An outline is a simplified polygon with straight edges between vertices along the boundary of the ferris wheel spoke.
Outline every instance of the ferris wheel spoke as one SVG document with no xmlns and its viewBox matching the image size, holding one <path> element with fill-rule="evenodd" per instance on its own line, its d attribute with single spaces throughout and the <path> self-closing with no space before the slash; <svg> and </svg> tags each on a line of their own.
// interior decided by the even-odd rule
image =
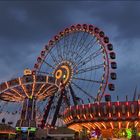
<svg viewBox="0 0 140 140">
<path fill-rule="evenodd" d="M 104 67 L 104 64 L 98 64 L 100 65 L 95 65 L 87 68 L 78 70 L 74 75 L 75 75 L 87 72 L 95 70 L 100 69 Z"/>
<path fill-rule="evenodd" d="M 84 57 L 80 56 L 82 55 L 78 53 L 80 52 L 71 51 L 74 52 L 72 53 L 78 55 L 79 59 L 82 59 Z M 72 60 L 75 61 L 75 59 Z"/>
<path fill-rule="evenodd" d="M 97 40 L 94 39 L 96 39 L 95 35 L 87 44 L 88 45 L 84 45 L 80 48 L 79 53 L 81 54 L 86 51 L 90 48 L 92 48 L 93 47 Z M 77 59 L 77 58 L 76 57 L 76 59 Z"/>
<path fill-rule="evenodd" d="M 78 45 L 77 46 L 77 50 L 75 51 L 80 52 L 85 46 L 85 44 L 87 39 L 89 35 L 85 32 L 85 33 L 82 37 Z M 75 60 L 76 60 L 78 56 L 75 56 Z"/>
<path fill-rule="evenodd" d="M 66 45 L 65 47 L 66 43 L 66 41 L 65 41 L 67 36 L 65 36 L 63 41 L 64 41 L 63 45 L 64 43 L 63 48 L 63 56 L 65 60 L 66 58 L 65 55 L 66 57 L 65 49 Z"/>
<path fill-rule="evenodd" d="M 62 51 L 60 44 L 60 41 L 58 41 L 56 45 L 57 53 L 60 60 L 61 58 L 61 62 L 63 60 L 63 56 Z"/>
<path fill-rule="evenodd" d="M 95 98 L 88 93 L 82 88 L 75 83 L 73 81 L 72 83 L 75 87 L 81 91 L 83 92 L 81 93 L 83 93 L 92 99 L 95 100 Z"/>
<path fill-rule="evenodd" d="M 44 63 L 50 67 L 50 68 L 55 69 L 55 67 L 50 64 L 44 60 L 43 59 L 43 63 Z"/>
<path fill-rule="evenodd" d="M 78 33 L 76 32 L 73 33 L 73 35 L 71 34 L 71 43 L 70 43 L 70 48 L 69 51 L 71 54 L 73 54 L 72 50 L 75 50 L 73 49 L 75 45 L 74 45 L 76 41 L 75 40 L 77 39 Z M 72 55 L 73 56 L 73 55 Z M 71 58 L 72 58 L 72 57 Z"/>
<path fill-rule="evenodd" d="M 68 53 L 69 43 L 69 35 L 66 35 L 65 39 L 64 37 L 64 49 L 63 54 L 64 52 L 63 57 L 64 55 L 66 60 L 68 56 L 69 51 Z"/>
<path fill-rule="evenodd" d="M 56 59 L 54 54 L 50 51 L 50 55 L 56 66 L 58 63 L 57 59 Z"/>
<path fill-rule="evenodd" d="M 101 81 L 88 79 L 76 77 L 72 77 L 74 78 L 72 79 L 79 80 L 90 82 L 94 83 L 103 84 L 103 82 Z"/>
<path fill-rule="evenodd" d="M 81 55 L 85 57 L 92 49 L 94 49 L 98 40 L 97 40 L 95 36 L 88 44 L 88 45 L 84 47 L 84 49 L 80 52 L 79 52 Z M 77 60 L 79 58 L 75 59 Z M 96 39 L 96 40 L 95 41 L 95 39 Z M 78 60 L 78 61 L 79 61 L 80 60 Z"/>
<path fill-rule="evenodd" d="M 74 61 L 73 58 L 74 55 L 78 55 L 78 52 L 73 49 L 73 46 L 70 46 L 70 44 L 67 50 L 67 59 L 70 61 Z M 74 47 L 76 45 L 75 43 Z M 69 38 L 70 40 L 70 37 Z M 71 36 L 71 38 L 72 38 L 72 37 Z"/>
<path fill-rule="evenodd" d="M 76 49 L 78 48 L 78 45 L 79 47 L 81 43 L 85 36 L 86 32 L 82 32 L 81 38 L 79 40 L 77 44 Z"/>
<path fill-rule="evenodd" d="M 86 32 L 82 32 L 82 34 L 79 38 L 78 42 L 75 48 L 75 52 L 76 50 L 78 53 L 78 48 L 82 47 L 80 46 L 82 43 L 85 37 Z"/>
<path fill-rule="evenodd" d="M 77 62 L 77 64 L 79 68 L 84 65 L 85 65 L 89 62 L 97 57 L 101 54 L 102 54 L 102 50 L 101 52 L 102 48 L 101 48 L 91 54 L 85 58 L 84 57 L 81 61 L 80 60 L 78 64 Z"/>
<path fill-rule="evenodd" d="M 77 41 L 79 37 L 79 32 L 77 32 L 76 35 L 73 40 L 71 44 L 72 47 L 73 45 L 73 51 L 75 49 L 77 42 Z"/>
<path fill-rule="evenodd" d="M 66 40 L 65 42 L 66 38 L 66 35 L 63 40 L 64 41 L 63 46 L 63 55 L 64 59 L 66 59 L 65 54 L 66 56 L 65 51 L 65 46 Z"/>
<path fill-rule="evenodd" d="M 83 58 L 87 56 L 87 55 L 90 51 L 93 52 L 93 50 L 95 47 L 98 40 L 95 40 L 95 37 L 94 40 L 93 38 L 94 42 L 90 42 L 81 52 L 78 52 L 82 54 Z M 77 60 L 80 61 L 80 60 L 81 59 Z M 78 59 L 77 57 L 76 59 Z"/>
<path fill-rule="evenodd" d="M 74 38 L 73 36 L 73 40 L 71 42 L 71 50 L 75 50 L 75 49 L 79 35 L 81 33 L 77 32 L 75 36 Z M 74 55 L 73 54 L 72 59 L 74 59 Z"/>
</svg>

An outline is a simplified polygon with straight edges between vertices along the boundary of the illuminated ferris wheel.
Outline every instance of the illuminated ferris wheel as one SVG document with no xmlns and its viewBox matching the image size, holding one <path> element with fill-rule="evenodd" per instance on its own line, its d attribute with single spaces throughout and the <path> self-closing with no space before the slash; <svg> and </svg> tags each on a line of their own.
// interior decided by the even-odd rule
<svg viewBox="0 0 140 140">
<path fill-rule="evenodd" d="M 56 93 L 47 99 L 48 100 L 42 122 L 43 127 L 46 123 L 52 126 L 56 126 L 58 118 L 61 116 L 61 112 L 64 108 L 68 106 L 81 104 L 99 101 L 100 102 L 105 93 L 106 89 L 111 91 L 115 90 L 115 85 L 111 82 L 117 78 L 115 71 L 117 65 L 115 61 L 116 55 L 113 50 L 113 46 L 110 42 L 108 38 L 103 31 L 93 25 L 82 24 L 77 24 L 65 29 L 56 35 L 48 43 L 41 52 L 39 57 L 37 58 L 37 62 L 35 63 L 33 72 L 34 74 L 47 75 L 52 76 L 61 81 L 62 88 Z M 48 119 L 51 113 L 51 119 Z"/>
</svg>

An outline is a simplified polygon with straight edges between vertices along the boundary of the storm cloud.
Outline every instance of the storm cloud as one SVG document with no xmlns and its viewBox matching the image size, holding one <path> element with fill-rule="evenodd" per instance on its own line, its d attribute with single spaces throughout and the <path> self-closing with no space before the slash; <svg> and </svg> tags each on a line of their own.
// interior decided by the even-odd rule
<svg viewBox="0 0 140 140">
<path fill-rule="evenodd" d="M 132 99 L 133 92 L 137 84 L 138 88 L 139 93 L 140 73 L 139 75 L 140 67 L 140 27 L 140 2 L 136 1 L 135 2 L 127 1 L 122 2 L 120 1 L 116 2 L 106 1 L 108 2 L 98 1 L 100 2 L 92 1 L 50 1 L 46 2 L 30 1 L 12 1 L 2 2 L 1 0 L 0 5 L 0 82 L 10 79 L 18 75 L 22 75 L 23 70 L 28 67 L 32 69 L 38 55 L 45 44 L 56 34 L 61 30 L 66 27 L 76 23 L 84 23 L 93 24 L 97 26 L 103 30 L 110 39 L 114 45 L 114 49 L 117 55 L 118 70 L 117 71 L 118 75 L 118 79 L 116 82 L 116 91 L 113 93 L 115 98 L 117 94 L 118 95 L 123 98 L 127 95 Z"/>
</svg>

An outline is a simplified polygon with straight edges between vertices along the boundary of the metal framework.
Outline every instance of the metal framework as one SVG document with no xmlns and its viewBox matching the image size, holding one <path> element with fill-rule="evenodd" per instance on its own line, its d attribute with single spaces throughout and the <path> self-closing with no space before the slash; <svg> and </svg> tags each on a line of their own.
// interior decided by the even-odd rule
<svg viewBox="0 0 140 140">
<path fill-rule="evenodd" d="M 140 100 L 137 101 L 117 102 L 97 103 L 93 104 L 89 104 L 74 106 L 71 107 L 66 109 L 64 112 L 64 120 L 68 127 L 76 131 L 81 131 L 83 127 L 84 127 L 89 130 L 91 130 L 97 128 L 101 130 L 107 130 L 112 129 L 112 130 L 116 129 L 127 128 L 127 129 L 135 127 L 140 128 Z"/>
<path fill-rule="evenodd" d="M 60 32 L 51 39 L 41 52 L 39 58 L 38 56 L 37 61 L 34 66 L 33 73 L 46 75 L 53 76 L 61 81 L 65 86 L 65 93 L 62 99 L 68 101 L 70 105 L 76 105 L 84 103 L 94 102 L 97 101 L 101 101 L 107 86 L 109 91 L 115 90 L 115 87 L 111 80 L 116 80 L 117 76 L 114 70 L 118 67 L 115 61 L 116 55 L 113 50 L 113 46 L 110 42 L 109 39 L 102 30 L 97 27 L 93 25 L 81 24 L 76 25 L 72 25 L 71 27 L 67 28 Z M 48 120 L 49 114 L 54 115 L 55 109 L 58 109 L 57 105 L 48 111 L 52 112 L 46 115 L 47 110 L 45 112 L 43 120 L 46 120 L 48 125 L 49 118 Z M 55 94 L 54 99 L 61 96 L 61 91 Z M 51 102 L 47 101 L 46 108 L 47 108 L 48 104 L 53 104 L 50 106 L 54 106 L 54 101 Z M 61 102 L 59 109 L 59 115 L 61 110 L 63 101 Z M 55 124 L 50 122 L 50 126 L 52 123 L 55 127 Z M 52 117 L 56 120 L 56 116 Z M 44 123 L 41 125 L 45 125 L 44 121 L 41 121 Z M 53 118 L 52 121 L 53 123 Z"/>
<path fill-rule="evenodd" d="M 79 132 L 86 132 L 90 135 L 95 138 L 98 138 L 102 136 L 104 138 L 123 138 L 132 139 L 136 140 L 140 138 L 140 99 L 136 100 L 138 101 L 134 101 L 118 102 L 120 101 L 114 102 L 109 102 L 111 101 L 106 102 L 90 104 L 80 105 L 76 106 L 72 106 L 64 111 L 63 117 L 66 124 L 69 128 Z"/>
</svg>

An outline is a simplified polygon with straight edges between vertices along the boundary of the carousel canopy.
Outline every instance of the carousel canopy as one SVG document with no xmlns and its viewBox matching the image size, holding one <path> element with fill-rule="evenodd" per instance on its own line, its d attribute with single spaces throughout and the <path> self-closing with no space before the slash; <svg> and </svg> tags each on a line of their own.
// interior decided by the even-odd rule
<svg viewBox="0 0 140 140">
<path fill-rule="evenodd" d="M 5 82 L 1 84 L 0 85 L 0 99 L 6 101 L 16 102 L 20 102 L 24 100 L 26 98 L 34 98 L 38 100 L 42 100 L 51 95 L 57 92 L 59 88 L 60 81 L 50 76 L 38 75 L 23 75 L 25 76 L 21 77 Z"/>
<path fill-rule="evenodd" d="M 98 103 L 73 106 L 72 106 L 64 111 L 64 121 L 68 127 L 72 129 L 77 131 L 81 131 L 83 127 L 87 128 L 89 130 L 93 129 L 98 128 L 101 130 L 106 129 L 104 130 L 112 129 L 131 128 L 135 127 L 140 128 L 140 112 L 139 110 L 140 102 L 138 99 L 138 101 L 114 102 L 110 102 Z"/>
</svg>

